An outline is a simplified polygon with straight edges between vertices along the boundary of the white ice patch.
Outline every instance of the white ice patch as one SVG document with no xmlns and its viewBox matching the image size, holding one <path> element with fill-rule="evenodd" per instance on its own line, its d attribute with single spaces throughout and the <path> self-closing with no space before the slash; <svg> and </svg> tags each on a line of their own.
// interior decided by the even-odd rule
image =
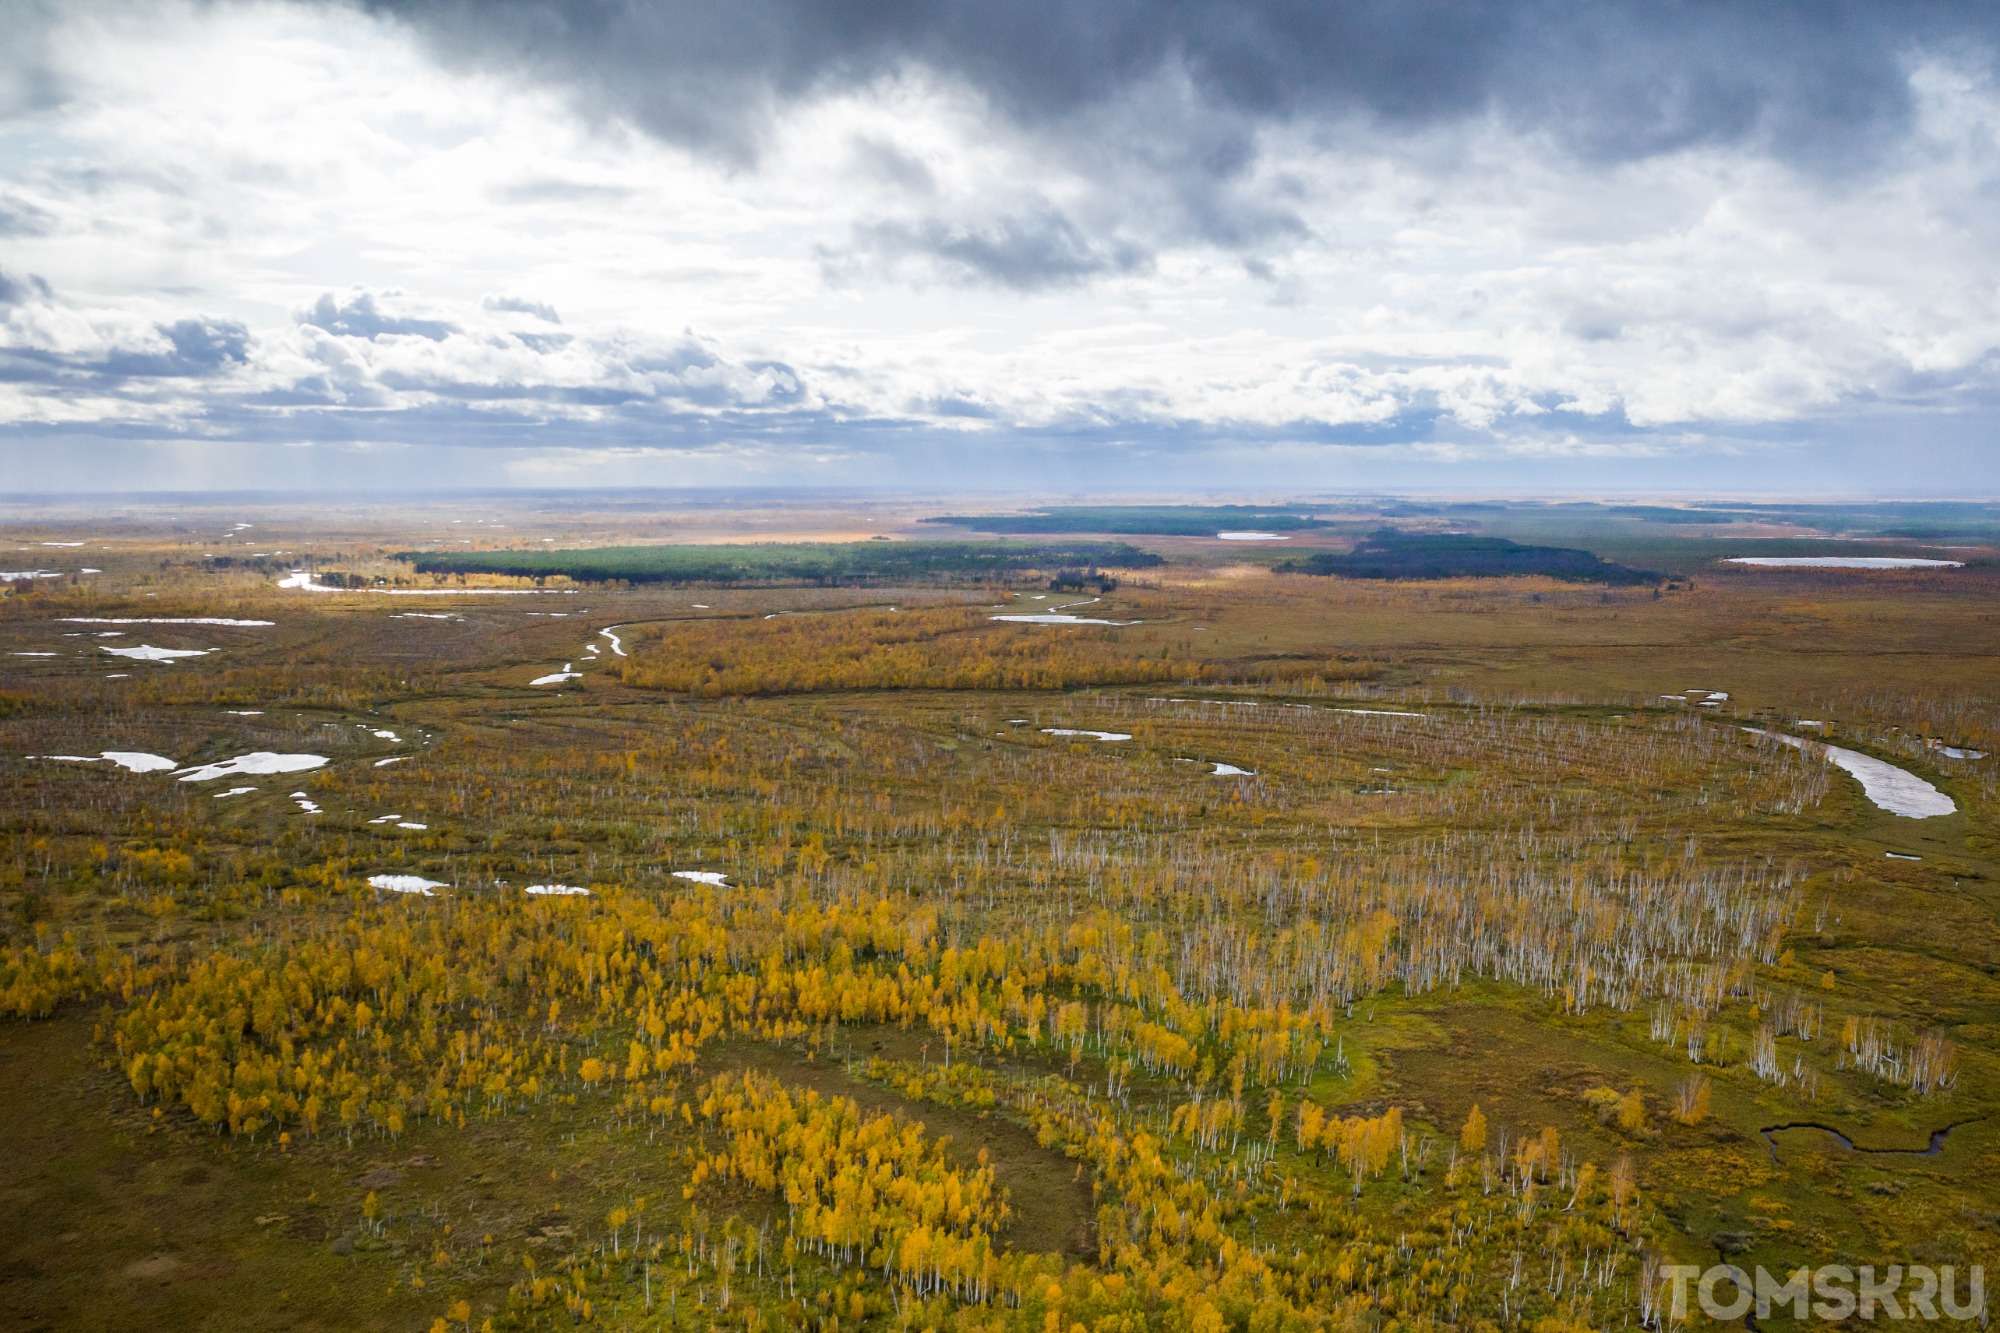
<svg viewBox="0 0 2000 1333">
<path fill-rule="evenodd" d="M 399 821 L 397 827 L 410 830 L 427 830 L 428 824 L 421 822 Z"/>
<path fill-rule="evenodd" d="M 1817 752 L 1858 780 L 1869 800 L 1880 808 L 1900 816 L 1920 819 L 1954 814 L 1957 808 L 1952 799 L 1929 782 L 1914 774 L 1867 755 L 1825 743 L 1752 728 L 1744 729 L 1809 753 Z"/>
<path fill-rule="evenodd" d="M 1958 747 L 1945 744 L 1934 738 L 1925 740 L 1926 746 L 1936 752 L 1955 759 L 1982 759 L 1987 757 L 1988 752 L 1980 750 Z"/>
<path fill-rule="evenodd" d="M 524 891 L 527 895 L 540 896 L 590 896 L 590 890 L 582 887 L 552 883 L 527 886 Z"/>
<path fill-rule="evenodd" d="M 52 658 L 60 655 L 55 652 L 29 651 L 19 651 L 9 654 L 18 657 Z"/>
<path fill-rule="evenodd" d="M 263 710 L 221 710 L 226 714 L 240 716 L 263 716 Z"/>
<path fill-rule="evenodd" d="M 56 571 L 32 570 L 26 571 L 0 572 L 0 582 L 4 582 L 61 577 L 61 573 Z"/>
<path fill-rule="evenodd" d="M 400 743 L 400 738 L 397 734 L 390 730 L 382 729 L 376 729 L 372 731 L 372 735 L 376 737 Z"/>
<path fill-rule="evenodd" d="M 1915 558 L 1864 557 L 1734 557 L 1725 562 L 1749 566 L 1783 568 L 1826 568 L 1874 570 L 1952 568 L 1964 567 L 1962 561 Z"/>
<path fill-rule="evenodd" d="M 258 788 L 247 787 L 237 787 L 215 794 L 215 799 L 222 799 L 255 792 Z"/>
<path fill-rule="evenodd" d="M 1215 535 L 1219 540 L 1256 542 L 1289 540 L 1288 536 L 1269 532 L 1255 531 L 1222 531 Z"/>
<path fill-rule="evenodd" d="M 186 782 L 205 781 L 236 774 L 265 775 L 310 770 L 324 765 L 329 761 L 326 757 L 312 754 L 294 753 L 251 752 L 232 759 L 193 767 L 181 775 L 180 780 Z"/>
<path fill-rule="evenodd" d="M 1173 762 L 1182 763 L 1205 764 L 1212 768 L 1211 776 L 1255 776 L 1254 772 L 1232 765 L 1217 761 L 1178 757 Z"/>
<path fill-rule="evenodd" d="M 1922 857 L 1917 855 L 1900 853 L 1891 851 L 1884 854 L 1889 859 L 1893 859 L 1909 861 L 1921 861 Z"/>
<path fill-rule="evenodd" d="M 292 799 L 304 813 L 313 814 L 322 813 L 321 807 L 316 803 L 304 792 L 295 792 L 290 794 Z"/>
<path fill-rule="evenodd" d="M 177 761 L 159 755 L 142 752 L 119 752 L 107 751 L 102 753 L 103 758 L 129 771 L 140 773 L 171 770 L 179 767 Z"/>
<path fill-rule="evenodd" d="M 528 683 L 532 686 L 537 686 L 562 683 L 572 679 L 580 679 L 582 674 L 572 670 L 573 663 L 566 662 L 562 671 L 545 675 L 534 679 Z"/>
<path fill-rule="evenodd" d="M 210 650 L 175 649 L 144 645 L 122 648 L 99 644 L 100 650 L 111 654 L 132 659 L 162 662 L 207 654 Z"/>
<path fill-rule="evenodd" d="M 722 872 L 680 870 L 671 872 L 673 877 L 689 881 L 713 886 L 726 887 L 726 877 Z"/>
<path fill-rule="evenodd" d="M 399 893 L 433 896 L 432 890 L 445 887 L 444 882 L 429 880 L 420 876 L 408 874 L 379 874 L 369 877 L 367 882 L 373 887 Z"/>
<path fill-rule="evenodd" d="M 373 766 L 380 767 L 396 764 L 404 761 L 410 756 L 397 756 L 384 759 L 375 762 Z"/>
<path fill-rule="evenodd" d="M 1343 708 L 1329 710 L 1338 712 L 1358 715 L 1425 718 L 1429 715 L 1423 713 L 1399 710 L 1372 709 L 1360 708 Z"/>
<path fill-rule="evenodd" d="M 1043 733 L 1059 736 L 1086 736 L 1102 741 L 1120 741 L 1132 739 L 1132 734 L 1082 729 L 1056 728 L 1042 728 Z"/>
<path fill-rule="evenodd" d="M 401 813 L 380 816 L 366 821 L 368 824 L 373 825 L 397 821 L 402 818 Z"/>
<path fill-rule="evenodd" d="M 100 624 L 185 624 L 238 627 L 269 627 L 275 625 L 274 621 L 255 619 L 243 619 L 216 617 L 132 617 L 116 618 L 94 617 L 61 617 L 61 623 Z"/>
<path fill-rule="evenodd" d="M 990 620 L 1017 623 L 1048 625 L 1109 625 L 1120 626 L 1141 623 L 1137 621 L 1119 621 L 1101 618 L 1089 618 L 1056 613 L 1040 613 L 1036 614 L 1009 614 L 988 616 Z"/>
<path fill-rule="evenodd" d="M 609 640 L 614 655 L 621 657 L 629 656 L 622 646 L 622 639 L 612 631 L 618 627 L 610 627 L 599 631 L 599 636 Z"/>
</svg>

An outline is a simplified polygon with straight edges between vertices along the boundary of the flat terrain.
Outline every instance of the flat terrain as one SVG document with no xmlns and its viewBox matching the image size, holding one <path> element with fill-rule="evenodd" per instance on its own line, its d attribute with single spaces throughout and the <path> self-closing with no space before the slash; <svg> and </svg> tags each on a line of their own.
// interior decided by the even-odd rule
<svg viewBox="0 0 2000 1333">
<path fill-rule="evenodd" d="M 1185 535 L 1117 537 L 1168 557 L 1103 591 L 1055 592 L 1043 575 L 882 586 L 645 586 L 418 575 L 392 555 L 478 524 L 477 547 L 621 545 L 652 539 L 644 515 L 486 508 L 430 514 L 171 511 L 10 526 L 0 546 L 31 578 L 0 599 L 0 1091 L 0 1327 L 37 1328 L 930 1327 L 1628 1326 L 1655 1311 L 1657 1262 L 2000 1264 L 2000 565 L 1976 544 L 1959 570 L 1855 573 L 1729 567 L 1713 527 L 1513 524 L 1492 531 L 1676 572 L 1660 585 L 1605 587 L 1528 578 L 1387 582 L 1272 573 L 1280 553 Z M 673 515 L 677 541 L 941 535 L 918 505 Z M 1744 728 L 1823 738 L 1900 766 L 1952 798 L 1956 814 L 1913 820 L 1879 809 L 1843 771 Z M 277 586 L 307 565 L 385 579 L 374 591 Z M 102 753 L 158 755 L 178 767 L 136 772 Z M 370 885 L 388 874 L 433 881 L 428 895 Z M 1111 623 L 997 622 L 1037 612 Z"/>
</svg>

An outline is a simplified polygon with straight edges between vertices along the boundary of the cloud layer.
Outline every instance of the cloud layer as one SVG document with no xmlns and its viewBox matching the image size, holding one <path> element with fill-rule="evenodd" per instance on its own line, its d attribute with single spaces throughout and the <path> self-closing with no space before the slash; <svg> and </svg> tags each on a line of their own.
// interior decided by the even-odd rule
<svg viewBox="0 0 2000 1333">
<path fill-rule="evenodd" d="M 48 5 L 23 1 L 0 75 L 0 444 L 54 487 L 116 448 L 297 446 L 495 451 L 494 476 L 646 479 L 644 460 L 689 458 L 877 483 L 1041 475 L 1051 455 L 1102 460 L 1101 474 L 1239 480 L 1255 458 L 1274 476 L 1337 484 L 1360 451 L 1405 459 L 1414 477 L 1465 459 L 1632 458 L 1640 484 L 1669 484 L 1690 456 L 1726 475 L 1733 459 L 1832 441 L 1895 476 L 1929 429 L 1962 470 L 1969 423 L 1992 420 L 2000 323 L 2000 112 L 1991 6 L 1152 3 L 830 6 L 763 0 L 726 7 L 582 0 Z M 1959 486 L 2000 482 L 1990 458 Z"/>
</svg>

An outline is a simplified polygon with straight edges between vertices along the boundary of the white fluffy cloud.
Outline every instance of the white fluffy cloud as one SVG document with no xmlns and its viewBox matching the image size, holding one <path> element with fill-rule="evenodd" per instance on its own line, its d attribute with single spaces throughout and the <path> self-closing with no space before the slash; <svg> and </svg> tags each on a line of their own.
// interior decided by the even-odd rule
<svg viewBox="0 0 2000 1333">
<path fill-rule="evenodd" d="M 1119 134 L 1121 117 L 1186 122 L 1190 153 L 1205 151 L 1200 108 L 1165 74 L 1095 109 L 1066 142 L 999 114 L 967 84 L 911 67 L 779 105 L 758 156 L 703 157 L 547 89 L 435 58 L 406 28 L 343 7 L 163 4 L 54 10 L 35 87 L 0 106 L 0 443 L 30 461 L 140 440 L 476 445 L 513 450 L 493 480 L 567 474 L 596 449 L 628 480 L 650 459 L 733 451 L 759 476 L 789 453 L 848 477 L 888 481 L 911 455 L 992 459 L 1011 447 L 1149 450 L 1235 459 L 1260 448 L 1292 472 L 1316 450 L 1415 448 L 1423 457 L 1622 452 L 1647 457 L 1809 438 L 1820 424 L 1867 412 L 1916 422 L 1988 413 L 2000 336 L 2000 240 L 1989 221 L 2000 172 L 2000 94 L 1978 69 L 1914 56 L 1904 69 L 1913 113 L 1896 153 L 1849 172 L 1808 171 L 1742 144 L 1710 142 L 1603 163 L 1497 113 L 1395 131 L 1305 117 L 1234 123 L 1205 147 L 1237 158 L 1197 191 Z"/>
</svg>

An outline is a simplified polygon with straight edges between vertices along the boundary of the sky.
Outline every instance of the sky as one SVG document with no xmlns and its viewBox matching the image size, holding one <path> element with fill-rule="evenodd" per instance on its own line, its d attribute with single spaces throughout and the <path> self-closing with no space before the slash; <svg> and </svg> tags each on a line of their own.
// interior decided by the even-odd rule
<svg viewBox="0 0 2000 1333">
<path fill-rule="evenodd" d="M 1907 496 L 2000 494 L 2000 8 L 1989 3 L 1423 0 L 738 0 L 0 1 L 0 491 L 677 486 L 803 486 L 1080 493 L 1520 490 Z"/>
</svg>

